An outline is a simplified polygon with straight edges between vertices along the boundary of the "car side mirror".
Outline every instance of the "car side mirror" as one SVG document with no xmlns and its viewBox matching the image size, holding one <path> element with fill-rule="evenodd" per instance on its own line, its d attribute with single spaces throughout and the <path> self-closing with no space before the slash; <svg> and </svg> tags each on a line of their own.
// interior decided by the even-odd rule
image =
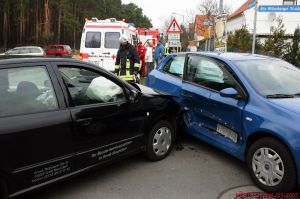
<svg viewBox="0 0 300 199">
<path fill-rule="evenodd" d="M 239 95 L 238 91 L 236 89 L 232 88 L 227 88 L 220 91 L 220 96 L 228 98 L 237 98 Z"/>
<path fill-rule="evenodd" d="M 129 96 L 129 101 L 132 103 L 136 102 L 138 99 L 139 93 L 135 90 L 131 90 Z"/>
</svg>

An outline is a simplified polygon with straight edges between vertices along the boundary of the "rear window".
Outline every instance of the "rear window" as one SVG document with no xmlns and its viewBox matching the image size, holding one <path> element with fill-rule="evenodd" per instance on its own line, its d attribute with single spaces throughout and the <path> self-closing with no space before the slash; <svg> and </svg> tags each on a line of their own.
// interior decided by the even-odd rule
<svg viewBox="0 0 300 199">
<path fill-rule="evenodd" d="M 62 50 L 60 51 L 64 50 L 64 47 L 63 46 L 57 46 L 57 50 Z"/>
<path fill-rule="evenodd" d="M 120 45 L 119 41 L 120 33 L 118 32 L 106 32 L 105 35 L 105 48 L 114 49 L 118 49 Z"/>
<path fill-rule="evenodd" d="M 101 46 L 101 33 L 99 32 L 87 32 L 86 34 L 85 47 L 88 48 L 100 48 Z"/>
<path fill-rule="evenodd" d="M 71 51 L 70 45 L 69 47 L 67 44 L 66 49 L 69 51 Z"/>
</svg>

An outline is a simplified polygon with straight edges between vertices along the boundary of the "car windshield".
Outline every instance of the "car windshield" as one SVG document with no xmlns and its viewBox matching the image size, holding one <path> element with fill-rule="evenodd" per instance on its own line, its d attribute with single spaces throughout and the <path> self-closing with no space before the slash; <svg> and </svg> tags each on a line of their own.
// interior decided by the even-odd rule
<svg viewBox="0 0 300 199">
<path fill-rule="evenodd" d="M 257 92 L 269 98 L 284 98 L 293 97 L 300 94 L 300 70 L 294 66 L 284 61 L 275 59 L 268 59 L 270 60 L 264 59 L 266 60 L 252 60 L 234 61 L 235 64 L 247 79 Z"/>
</svg>

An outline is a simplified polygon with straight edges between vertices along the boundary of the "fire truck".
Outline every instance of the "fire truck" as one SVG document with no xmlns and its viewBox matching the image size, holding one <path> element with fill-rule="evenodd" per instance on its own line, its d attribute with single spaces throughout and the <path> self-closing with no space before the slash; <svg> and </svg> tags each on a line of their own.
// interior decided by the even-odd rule
<svg viewBox="0 0 300 199">
<path fill-rule="evenodd" d="M 154 28 L 148 28 L 150 29 L 142 28 L 136 28 L 136 29 L 138 36 L 139 41 L 141 41 L 144 46 L 146 42 L 150 42 L 152 44 L 153 48 L 154 49 L 157 44 L 157 40 L 159 39 L 160 35 L 159 30 Z"/>
<path fill-rule="evenodd" d="M 114 72 L 115 70 L 115 61 L 120 44 L 119 43 L 119 37 L 123 34 L 127 35 L 131 44 L 135 46 L 137 42 L 137 33 L 136 28 L 129 24 L 122 21 L 118 21 L 114 18 L 107 19 L 103 20 L 98 20 L 97 18 L 93 18 L 90 20 L 86 20 L 82 33 L 80 48 L 80 56 L 81 60 L 85 61 L 90 62 L 109 71 Z"/>
</svg>

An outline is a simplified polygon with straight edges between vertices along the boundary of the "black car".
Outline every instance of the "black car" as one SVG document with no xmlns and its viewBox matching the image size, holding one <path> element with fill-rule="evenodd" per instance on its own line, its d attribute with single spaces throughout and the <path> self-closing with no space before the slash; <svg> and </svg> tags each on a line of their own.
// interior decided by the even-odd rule
<svg viewBox="0 0 300 199">
<path fill-rule="evenodd" d="M 139 85 L 132 85 L 120 79 L 113 74 L 88 63 L 69 59 L 40 58 L 0 59 L 0 186 L 1 194 L 0 198 L 13 197 L 93 168 L 143 151 L 149 159 L 153 161 L 160 160 L 166 157 L 170 151 L 176 136 L 176 118 L 180 110 L 179 106 L 167 95 L 158 93 L 147 87 Z"/>
</svg>

